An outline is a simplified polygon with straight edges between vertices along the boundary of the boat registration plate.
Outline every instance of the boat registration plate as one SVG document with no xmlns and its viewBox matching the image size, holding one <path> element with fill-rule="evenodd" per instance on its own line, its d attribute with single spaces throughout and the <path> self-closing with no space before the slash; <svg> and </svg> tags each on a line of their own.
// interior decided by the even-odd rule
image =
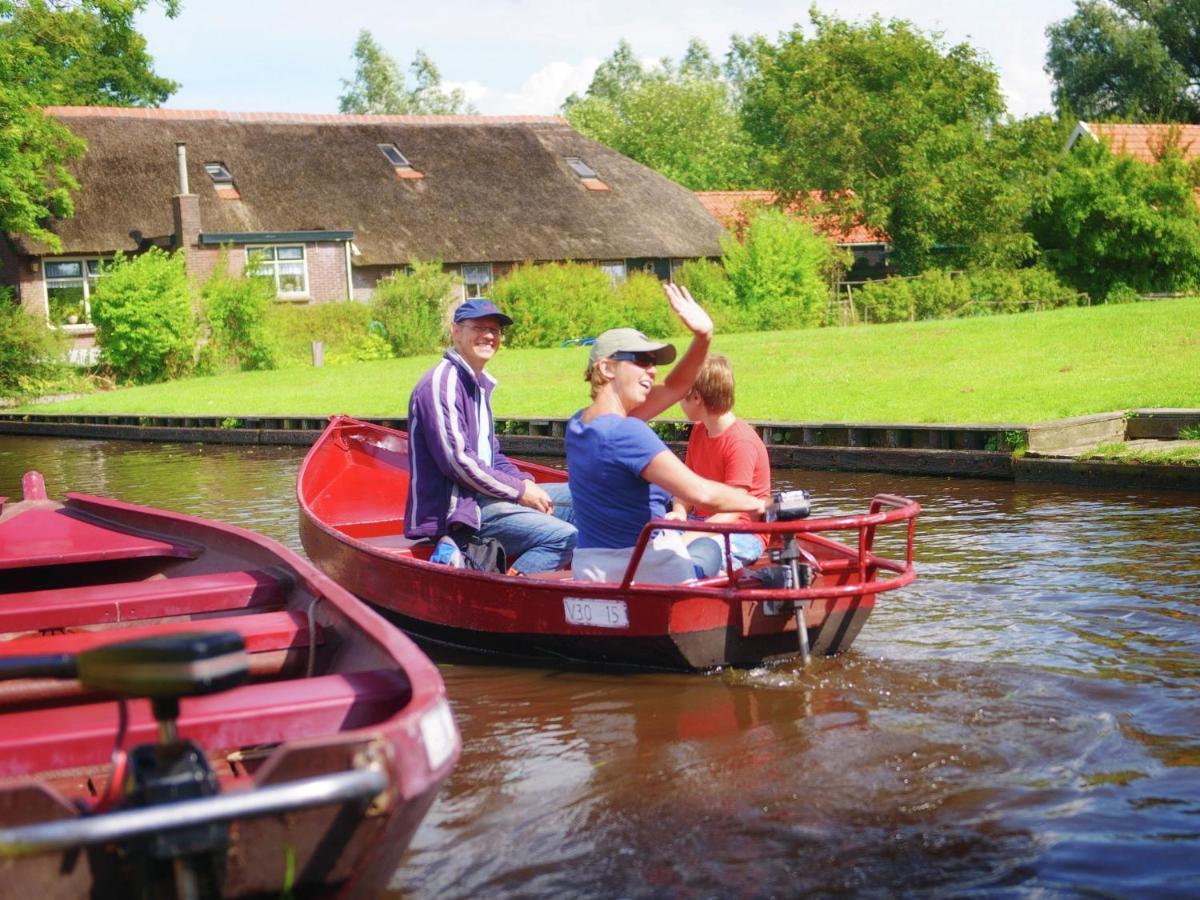
<svg viewBox="0 0 1200 900">
<path fill-rule="evenodd" d="M 573 597 L 564 597 L 565 618 L 568 624 L 608 628 L 630 628 L 626 601 L 592 599 Z"/>
</svg>

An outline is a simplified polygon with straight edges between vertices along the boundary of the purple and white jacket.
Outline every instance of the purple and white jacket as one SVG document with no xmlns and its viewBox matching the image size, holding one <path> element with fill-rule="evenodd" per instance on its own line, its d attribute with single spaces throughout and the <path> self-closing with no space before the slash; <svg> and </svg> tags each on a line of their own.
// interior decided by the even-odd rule
<svg viewBox="0 0 1200 900">
<path fill-rule="evenodd" d="M 450 525 L 461 524 L 478 530 L 481 520 L 476 494 L 498 497 L 515 502 L 523 495 L 526 477 L 501 452 L 491 424 L 491 394 L 497 382 L 485 372 L 478 377 L 453 348 L 447 350 L 442 360 L 423 376 L 411 393 L 408 418 L 408 457 L 410 478 L 404 532 L 409 539 L 445 535 Z M 479 429 L 477 405 L 480 396 L 491 434 L 492 462 L 490 466 L 478 455 Z"/>
</svg>

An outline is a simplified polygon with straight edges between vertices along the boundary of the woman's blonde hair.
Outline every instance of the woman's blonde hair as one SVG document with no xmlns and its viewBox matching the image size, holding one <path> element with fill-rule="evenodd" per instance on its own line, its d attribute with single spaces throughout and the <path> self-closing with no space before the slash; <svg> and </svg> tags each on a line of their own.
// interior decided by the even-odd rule
<svg viewBox="0 0 1200 900">
<path fill-rule="evenodd" d="M 590 383 L 590 395 L 593 400 L 597 397 L 598 393 L 612 378 L 603 375 L 598 364 L 589 364 L 584 374 L 584 380 Z"/>
</svg>

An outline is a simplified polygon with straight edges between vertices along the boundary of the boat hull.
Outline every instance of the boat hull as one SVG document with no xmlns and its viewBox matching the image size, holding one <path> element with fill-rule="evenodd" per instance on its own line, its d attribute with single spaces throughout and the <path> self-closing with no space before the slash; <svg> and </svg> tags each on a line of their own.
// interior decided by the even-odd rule
<svg viewBox="0 0 1200 900">
<path fill-rule="evenodd" d="M 806 590 L 747 589 L 744 579 L 715 578 L 689 585 L 578 583 L 557 572 L 547 577 L 520 577 L 449 568 L 427 562 L 429 547 L 402 538 L 402 517 L 407 478 L 406 437 L 400 432 L 337 416 L 303 463 L 297 482 L 302 545 L 316 565 L 421 642 L 505 658 L 601 666 L 703 671 L 724 666 L 750 667 L 802 655 L 804 638 L 812 654 L 829 655 L 847 650 L 873 609 L 877 592 L 906 584 L 913 577 L 911 560 L 901 565 L 817 536 L 805 540 L 817 574 Z M 562 480 L 565 472 L 517 462 L 541 480 Z M 910 523 L 919 507 L 905 500 L 904 515 L 894 515 L 891 521 Z M 876 573 L 890 565 L 898 578 L 878 581 Z M 887 515 L 875 513 L 880 525 Z"/>
<path fill-rule="evenodd" d="M 271 540 L 231 526 L 102 498 L 70 494 L 64 504 L 47 499 L 39 476 L 26 475 L 26 501 L 0 506 L 0 666 L 40 656 L 72 655 L 119 642 L 217 631 L 238 633 L 247 651 L 249 681 L 225 692 L 181 698 L 178 735 L 200 747 L 221 788 L 214 797 L 131 810 L 122 801 L 123 750 L 157 741 L 159 731 L 147 699 L 119 699 L 78 681 L 29 676 L 0 681 L 0 889 L 3 896 L 125 896 L 153 853 L 150 842 L 159 835 L 185 835 L 172 818 L 194 814 L 218 825 L 224 841 L 210 851 L 222 896 L 245 897 L 285 893 L 372 897 L 386 889 L 399 860 L 458 757 L 460 746 L 438 670 L 414 644 L 307 561 Z M 144 811 L 157 818 L 152 826 L 134 820 Z"/>
</svg>

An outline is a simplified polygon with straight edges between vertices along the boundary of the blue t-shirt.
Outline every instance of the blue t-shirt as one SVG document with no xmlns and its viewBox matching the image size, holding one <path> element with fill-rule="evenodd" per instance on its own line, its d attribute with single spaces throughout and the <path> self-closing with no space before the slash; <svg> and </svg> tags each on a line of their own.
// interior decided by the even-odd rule
<svg viewBox="0 0 1200 900">
<path fill-rule="evenodd" d="M 647 520 L 664 517 L 670 497 L 665 490 L 644 480 L 640 474 L 653 458 L 668 448 L 643 420 L 610 414 L 598 416 L 588 423 L 583 423 L 580 411 L 569 420 L 565 438 L 569 482 L 580 548 L 622 548 L 634 546 Z"/>
</svg>

